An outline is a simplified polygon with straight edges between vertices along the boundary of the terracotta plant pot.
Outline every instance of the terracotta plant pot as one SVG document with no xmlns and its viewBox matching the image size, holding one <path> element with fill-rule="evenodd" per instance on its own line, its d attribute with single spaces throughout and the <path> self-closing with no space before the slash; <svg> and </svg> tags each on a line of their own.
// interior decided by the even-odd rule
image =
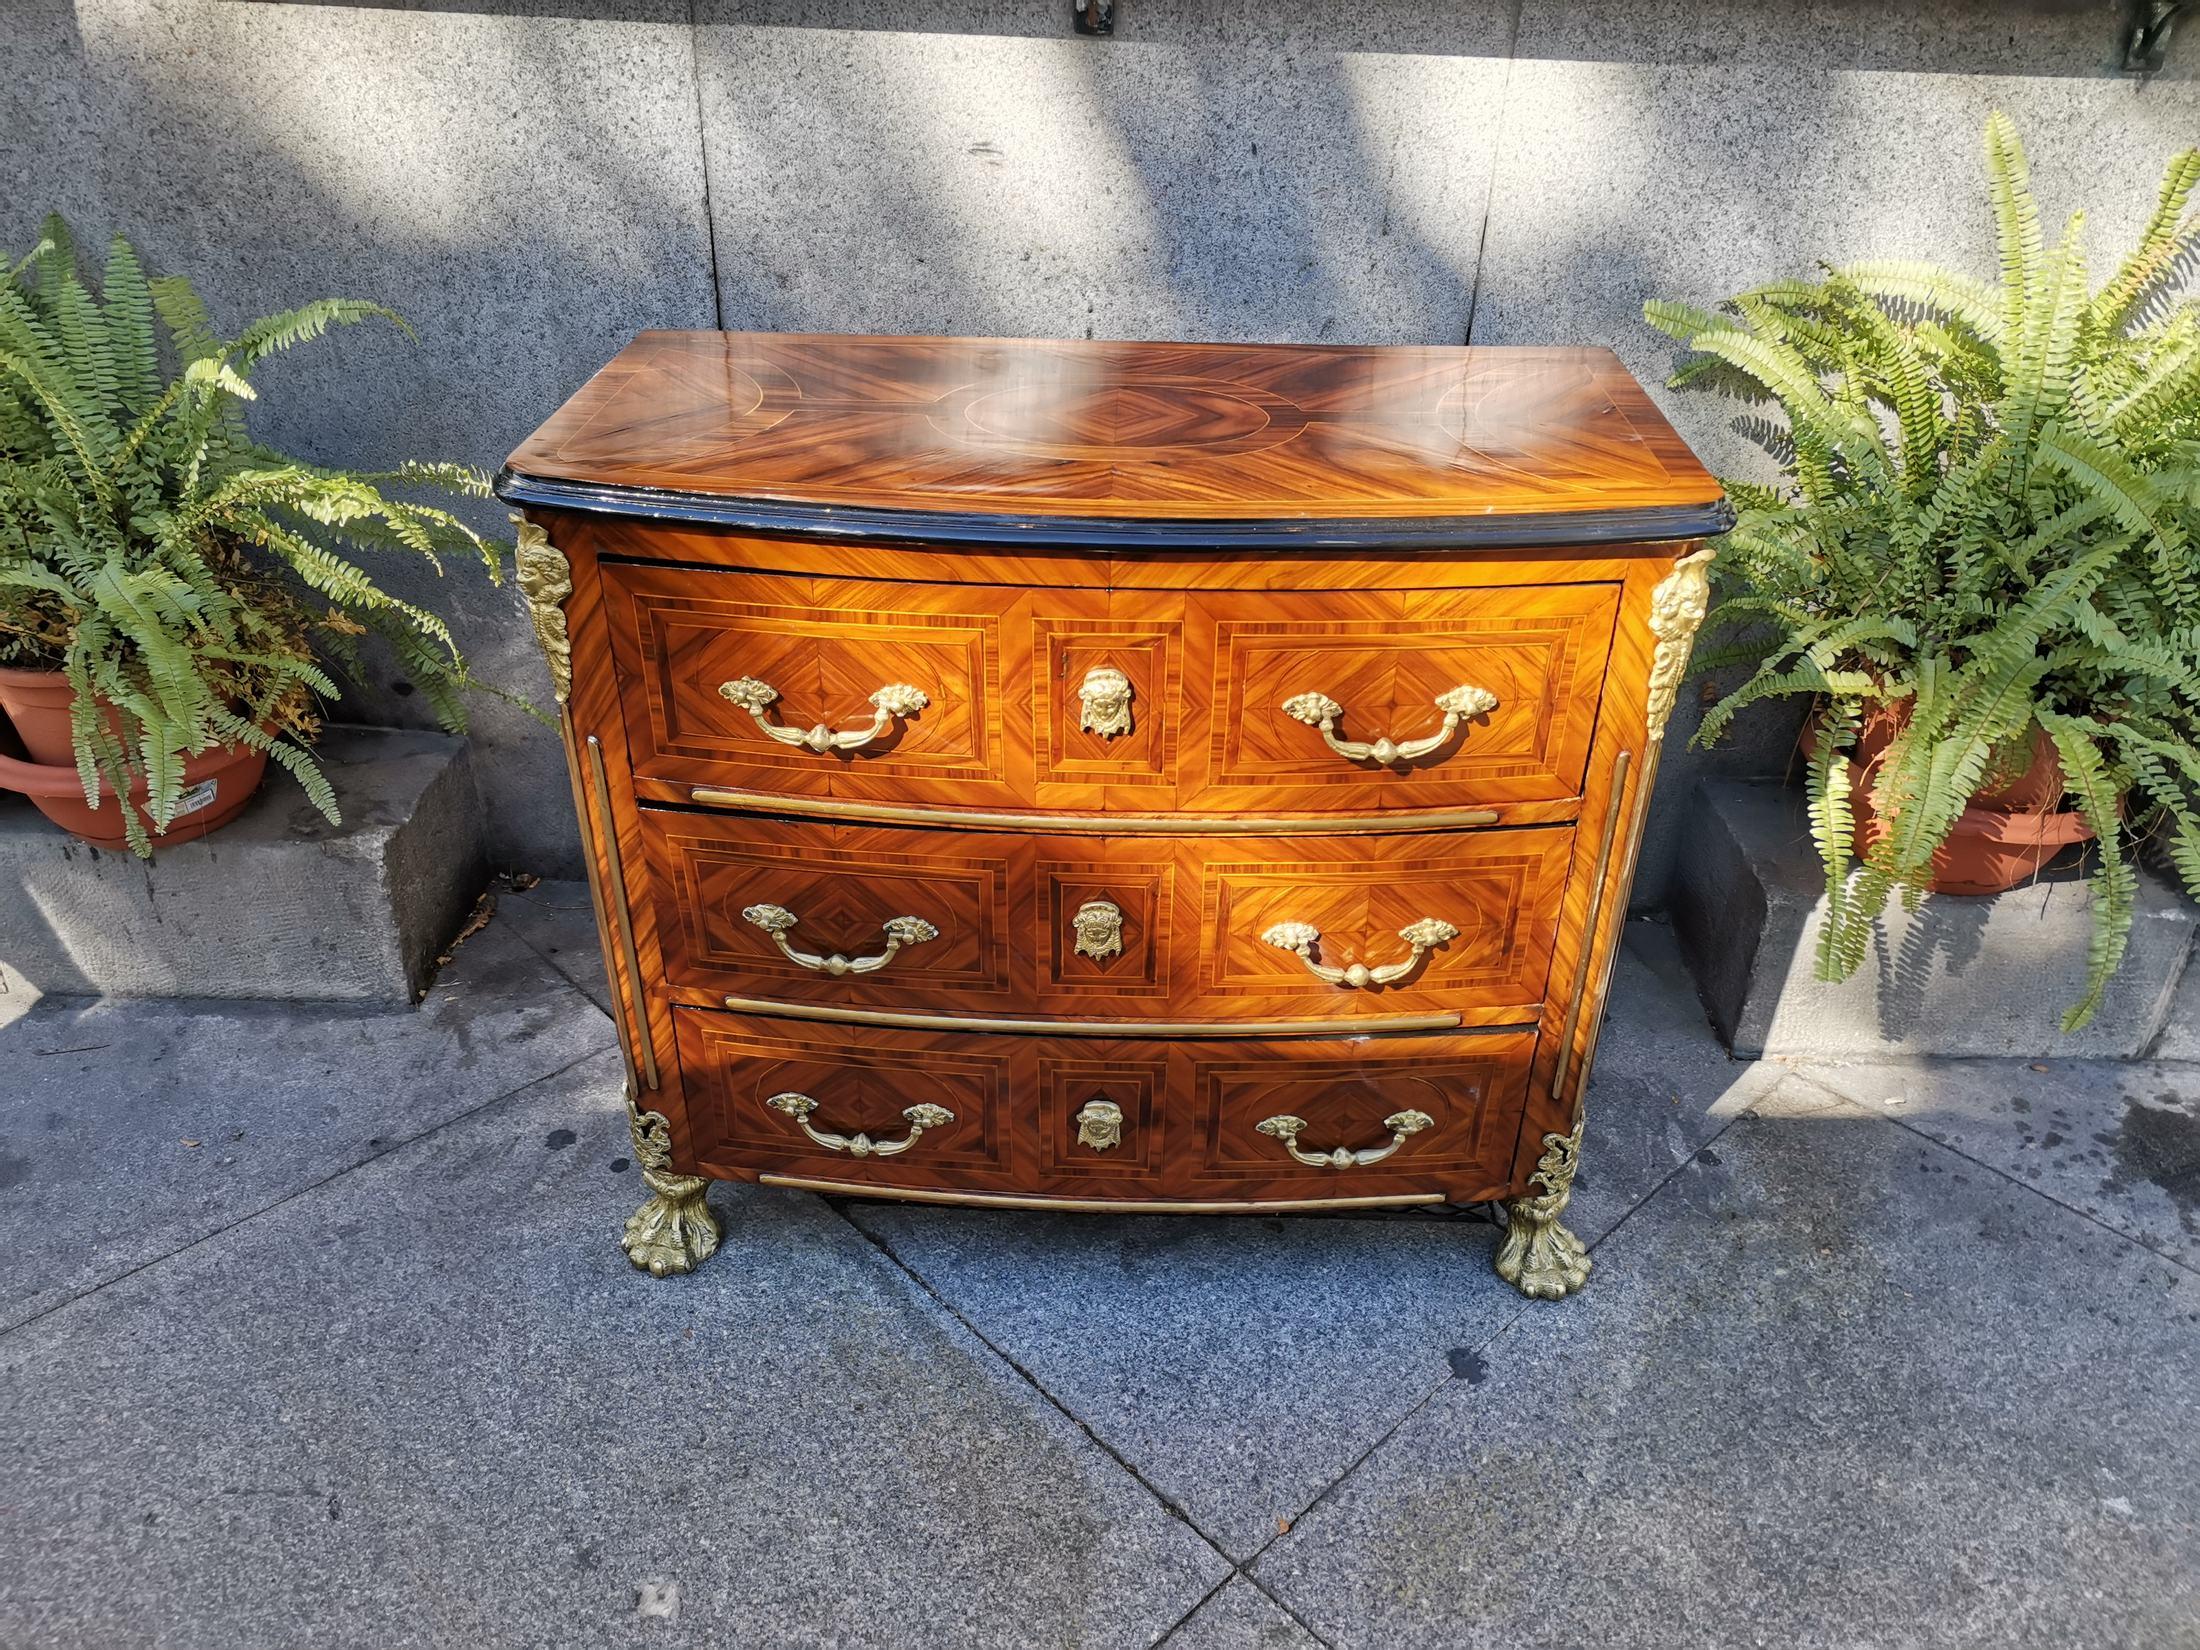
<svg viewBox="0 0 2200 1650">
<path fill-rule="evenodd" d="M 0 669 L 0 703 L 28 756 L 27 762 L 0 753 L 0 788 L 23 792 L 48 820 L 97 847 L 120 850 L 128 846 L 123 817 L 112 790 L 102 786 L 102 805 L 96 811 L 87 805 L 75 764 L 69 724 L 70 688 L 62 673 Z M 224 747 L 186 760 L 183 801 L 166 832 L 152 837 L 155 848 L 201 838 L 237 816 L 255 795 L 266 773 L 266 754 L 248 748 Z M 134 786 L 130 801 L 151 833 L 151 815 L 144 810 L 146 787 Z"/>
<path fill-rule="evenodd" d="M 2034 727 L 2029 762 L 2006 783 L 1977 792 L 1933 857 L 1931 888 L 1941 894 L 1981 896 L 2003 892 L 2033 877 L 2067 845 L 2092 839 L 2094 833 L 2078 812 L 2060 807 L 2067 781 L 2060 760 L 2044 730 Z M 1873 805 L 1872 792 L 1887 751 L 1910 718 L 1908 700 L 1877 704 L 1867 712 L 1851 761 L 1851 792 L 1860 850 L 1875 844 L 1885 829 Z M 1815 732 L 1814 725 L 1805 729 L 1806 752 Z"/>
<path fill-rule="evenodd" d="M 14 727 L 31 762 L 72 767 L 74 763 L 70 723 L 72 693 L 65 675 L 59 672 L 0 668 L 0 707 Z"/>
</svg>

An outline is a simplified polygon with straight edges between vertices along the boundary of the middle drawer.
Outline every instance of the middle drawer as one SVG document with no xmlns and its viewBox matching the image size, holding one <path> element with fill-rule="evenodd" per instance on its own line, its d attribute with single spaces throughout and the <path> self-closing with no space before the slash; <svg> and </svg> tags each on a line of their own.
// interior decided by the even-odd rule
<svg viewBox="0 0 2200 1650">
<path fill-rule="evenodd" d="M 1118 837 L 925 830 L 801 822 L 645 808 L 639 811 L 666 982 L 678 1000 L 711 1007 L 730 996 L 937 1013 L 1113 1019 L 1352 1018 L 1444 1010 L 1473 1025 L 1532 1021 L 1544 996 L 1573 830 L 1564 826 L 1362 837 Z"/>
</svg>

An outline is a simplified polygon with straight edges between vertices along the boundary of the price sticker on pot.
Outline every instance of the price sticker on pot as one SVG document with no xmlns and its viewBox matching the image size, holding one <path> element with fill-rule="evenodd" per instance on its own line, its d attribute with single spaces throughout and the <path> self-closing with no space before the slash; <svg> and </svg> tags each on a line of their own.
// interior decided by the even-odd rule
<svg viewBox="0 0 2200 1650">
<path fill-rule="evenodd" d="M 203 810 L 215 803 L 218 794 L 219 780 L 209 779 L 191 787 L 183 792 L 175 811 L 174 817 L 179 819 Z"/>
</svg>

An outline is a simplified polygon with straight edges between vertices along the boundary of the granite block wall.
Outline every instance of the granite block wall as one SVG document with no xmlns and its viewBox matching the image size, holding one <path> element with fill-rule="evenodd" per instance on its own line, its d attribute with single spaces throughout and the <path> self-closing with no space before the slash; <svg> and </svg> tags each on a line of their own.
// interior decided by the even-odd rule
<svg viewBox="0 0 2200 1650">
<path fill-rule="evenodd" d="M 0 246 L 22 246 L 44 210 L 60 206 L 89 237 L 125 230 L 163 266 L 195 273 L 227 321 L 331 291 L 379 298 L 411 317 L 421 341 L 361 329 L 267 374 L 264 434 L 312 456 L 359 463 L 438 455 L 490 466 L 635 329 L 724 326 L 1153 338 L 1610 343 L 1652 383 L 1672 358 L 1638 313 L 1654 293 L 1710 301 L 1740 285 L 1828 260 L 1903 253 L 1986 263 L 1976 133 L 1993 106 L 2022 122 L 2050 211 L 2085 205 L 2104 256 L 2142 212 L 2166 154 L 2200 139 L 2200 39 L 2173 45 L 2169 70 L 2144 82 L 2111 73 L 2117 0 L 1807 0 L 1357 0 L 1292 8 L 1241 0 L 1119 0 L 1113 39 L 1074 36 L 1066 0 L 946 0 L 921 8 L 856 0 L 391 0 L 367 7 L 240 0 L 4 0 L 0 24 Z M 475 730 L 493 854 L 508 865 L 571 875 L 579 864 L 555 736 L 489 700 Z M 460 576 L 400 581 L 448 609 L 485 679 L 541 700 L 548 694 L 515 593 Z M 1764 717 L 1718 753 L 1669 755 L 1637 902 L 1658 904 L 1672 870 L 1679 798 L 1703 772 L 1779 772 L 1793 724 Z M 1752 466 L 1726 403 L 1667 395 L 1668 411 L 1717 468 Z M 383 669 L 343 714 L 395 726 L 422 720 L 405 683 Z"/>
</svg>

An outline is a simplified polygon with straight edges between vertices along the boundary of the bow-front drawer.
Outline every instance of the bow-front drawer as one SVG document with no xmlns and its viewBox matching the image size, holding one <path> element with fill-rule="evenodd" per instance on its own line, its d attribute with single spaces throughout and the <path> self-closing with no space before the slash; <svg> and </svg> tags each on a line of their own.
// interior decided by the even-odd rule
<svg viewBox="0 0 2200 1650">
<path fill-rule="evenodd" d="M 1388 810 L 1476 810 L 1528 804 L 1538 821 L 1564 816 L 1582 786 L 1617 609 L 1617 585 L 1586 583 L 1457 589 L 1221 594 L 807 578 L 763 572 L 607 562 L 600 568 L 634 775 L 647 800 L 681 803 L 715 790 L 911 806 L 1084 814 L 1251 813 L 1348 817 Z"/>
<path fill-rule="evenodd" d="M 676 1014 L 692 1152 L 711 1172 L 771 1174 L 890 1191 L 917 1189 L 1034 1196 L 1236 1201 L 1485 1196 L 1508 1180 L 1534 1032 L 1356 1037 L 1162 1039 L 982 1034 L 816 1024 L 695 1009 Z"/>
<path fill-rule="evenodd" d="M 1565 826 L 1370 837 L 1109 837 L 1068 833 L 952 832 L 837 825 L 644 808 L 640 817 L 666 982 L 686 1002 L 709 1005 L 733 998 L 912 1011 L 1109 1019 L 1361 1019 L 1449 1011 L 1469 1025 L 1531 1021 L 1544 998 L 1572 832 Z"/>
</svg>

